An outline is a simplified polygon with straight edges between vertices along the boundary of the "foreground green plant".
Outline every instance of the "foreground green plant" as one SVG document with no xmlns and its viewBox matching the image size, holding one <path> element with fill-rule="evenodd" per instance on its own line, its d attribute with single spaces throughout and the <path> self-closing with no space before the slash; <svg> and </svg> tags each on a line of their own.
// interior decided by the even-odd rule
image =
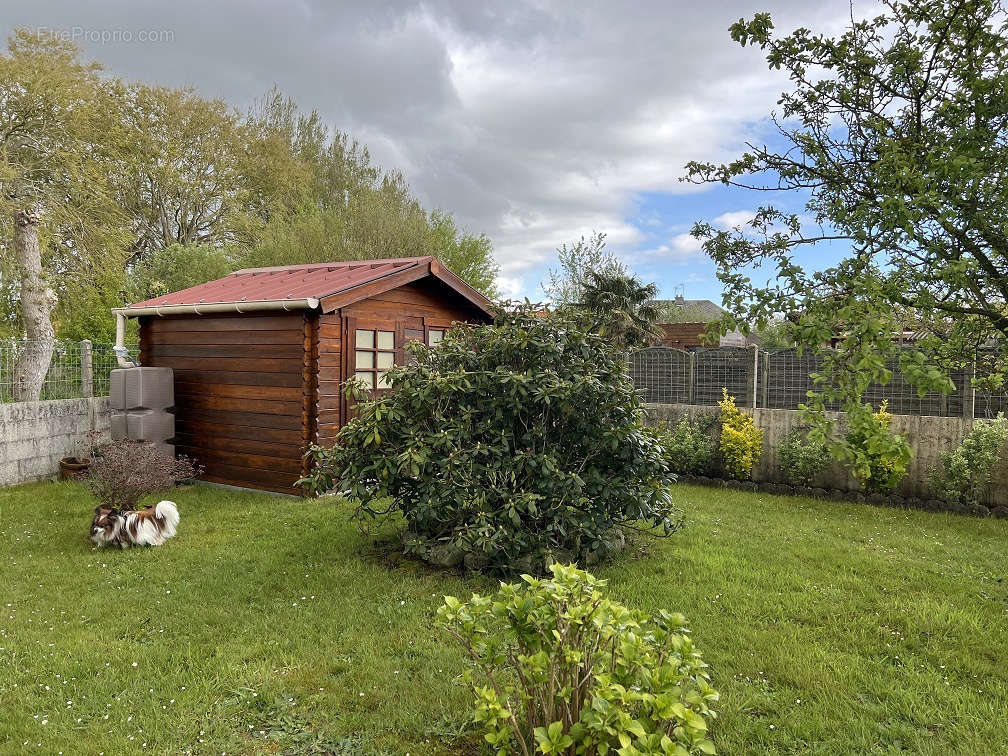
<svg viewBox="0 0 1008 756">
<path fill-rule="evenodd" d="M 815 438 L 809 438 L 801 428 L 795 428 L 778 447 L 778 455 L 781 470 L 788 482 L 797 486 L 812 486 L 828 465 L 831 459 L 829 451 L 823 441 Z"/>
<path fill-rule="evenodd" d="M 941 470 L 932 470 L 931 483 L 936 495 L 951 502 L 969 504 L 977 504 L 989 484 L 994 470 L 1000 459 L 1008 433 L 1008 419 L 1001 413 L 993 420 L 977 420 L 956 449 L 941 455 Z"/>
<path fill-rule="evenodd" d="M 696 419 L 684 416 L 671 428 L 664 424 L 659 427 L 660 438 L 665 450 L 670 469 L 677 474 L 708 475 L 714 467 L 717 454 L 717 446 L 710 432 L 710 425 L 715 421 L 708 417 Z"/>
<path fill-rule="evenodd" d="M 709 682 L 707 668 L 686 630 L 684 616 L 663 611 L 653 618 L 606 598 L 606 582 L 572 566 L 553 564 L 551 579 L 541 580 L 523 575 L 524 584 L 502 584 L 494 596 L 473 595 L 467 603 L 448 595 L 437 613 L 441 623 L 466 649 L 478 678 L 469 670 L 462 676 L 476 694 L 475 721 L 485 728 L 485 739 L 499 756 L 510 753 L 581 754 L 666 754 L 715 753 L 714 743 L 708 738 L 708 721 L 717 715 L 710 707 L 720 698 Z"/>
<path fill-rule="evenodd" d="M 852 473 L 865 489 L 874 493 L 891 493 L 906 474 L 911 457 L 909 445 L 903 437 L 891 431 L 892 416 L 887 410 L 887 401 L 883 401 L 877 412 L 849 414 L 850 427 L 846 435 L 846 447 L 838 450 L 846 454 L 840 458 L 849 464 Z"/>
<path fill-rule="evenodd" d="M 467 563 L 493 572 L 542 571 L 551 554 L 586 563 L 622 546 L 620 528 L 650 525 L 668 535 L 680 525 L 671 497 L 672 476 L 656 434 L 643 425 L 641 406 L 623 356 L 603 338 L 590 332 L 590 319 L 573 311 L 542 317 L 537 308 L 527 303 L 501 312 L 492 326 L 453 329 L 435 350 L 415 344 L 415 363 L 394 368 L 386 376 L 394 390 L 374 401 L 357 404 L 354 417 L 340 430 L 334 448 L 313 448 L 314 470 L 303 482 L 312 492 L 344 491 L 359 502 L 358 515 L 366 520 L 400 512 L 408 525 L 408 549 L 448 567 L 467 557 Z"/>
<path fill-rule="evenodd" d="M 737 408 L 734 397 L 729 395 L 726 388 L 723 388 L 723 399 L 719 404 L 721 415 L 721 425 L 720 448 L 725 472 L 729 477 L 740 480 L 751 479 L 753 469 L 759 460 L 762 448 L 763 431 L 756 427 L 753 417 Z"/>
</svg>

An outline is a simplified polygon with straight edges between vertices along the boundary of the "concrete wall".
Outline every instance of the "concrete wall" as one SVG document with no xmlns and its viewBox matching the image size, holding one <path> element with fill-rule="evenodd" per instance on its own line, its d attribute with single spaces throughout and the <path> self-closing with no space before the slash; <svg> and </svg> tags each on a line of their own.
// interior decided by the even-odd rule
<svg viewBox="0 0 1008 756">
<path fill-rule="evenodd" d="M 109 426 L 109 397 L 81 398 L 34 402 L 0 403 L 0 486 L 51 478 L 59 473 L 59 459 L 77 454 L 89 430 L 97 429 L 107 435 Z"/>
<path fill-rule="evenodd" d="M 893 415 L 892 426 L 893 431 L 904 436 L 911 445 L 913 456 L 908 472 L 896 491 L 899 495 L 926 498 L 933 496 L 928 484 L 929 471 L 938 465 L 940 454 L 957 446 L 974 421 L 956 417 Z M 765 481 L 784 482 L 780 474 L 777 448 L 792 430 L 803 425 L 800 413 L 793 410 L 757 409 L 752 412 L 757 426 L 763 430 L 763 446 L 760 461 L 754 471 L 754 481 Z M 676 404 L 647 404 L 644 409 L 649 422 L 674 422 L 683 416 L 718 416 L 717 407 Z M 1008 465 L 1003 457 L 993 476 L 984 505 L 1008 505 Z M 840 465 L 834 462 L 824 475 L 819 485 L 842 490 L 858 490 L 859 486 L 852 476 Z M 842 430 L 845 420 L 844 413 L 827 413 Z"/>
</svg>

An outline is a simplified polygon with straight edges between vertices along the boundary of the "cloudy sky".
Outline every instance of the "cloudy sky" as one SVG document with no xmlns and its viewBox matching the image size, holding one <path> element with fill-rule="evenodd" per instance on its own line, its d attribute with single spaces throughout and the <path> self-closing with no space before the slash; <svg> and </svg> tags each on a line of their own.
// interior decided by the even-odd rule
<svg viewBox="0 0 1008 756">
<path fill-rule="evenodd" d="M 364 141 L 381 164 L 402 169 L 426 206 L 450 210 L 465 228 L 492 238 L 505 293 L 534 297 L 559 245 L 597 230 L 607 232 L 611 247 L 647 280 L 656 280 L 668 297 L 684 286 L 687 297 L 721 298 L 712 268 L 687 232 L 696 219 L 725 223 L 745 218 L 761 198 L 721 188 L 698 188 L 678 182 L 688 159 L 721 159 L 737 153 L 746 138 L 761 139 L 767 132 L 767 118 L 785 81 L 768 71 L 758 50 L 739 48 L 727 35 L 731 22 L 770 9 L 779 32 L 802 26 L 833 33 L 850 17 L 848 2 L 720 0 L 713 2 L 475 2 L 448 0 L 345 3 L 302 0 L 144 3 L 114 0 L 99 5 L 71 0 L 6 0 L 1 24 L 55 29 L 76 37 L 86 53 L 116 75 L 174 86 L 190 85 L 244 108 L 275 84 L 305 109 L 318 109 L 332 125 Z"/>
</svg>

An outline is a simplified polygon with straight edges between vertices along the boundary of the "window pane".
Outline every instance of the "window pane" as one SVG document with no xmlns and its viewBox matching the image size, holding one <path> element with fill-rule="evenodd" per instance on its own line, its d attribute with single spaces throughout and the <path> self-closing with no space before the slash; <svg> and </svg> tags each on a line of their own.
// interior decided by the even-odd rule
<svg viewBox="0 0 1008 756">
<path fill-rule="evenodd" d="M 366 387 L 374 389 L 374 374 L 369 372 L 357 372 L 354 376 L 356 380 L 363 382 Z"/>
<path fill-rule="evenodd" d="M 377 345 L 379 349 L 391 350 L 395 348 L 394 341 L 394 332 L 390 331 L 378 331 Z"/>
<path fill-rule="evenodd" d="M 386 375 L 385 371 L 379 371 L 377 374 L 377 388 L 381 389 L 390 387 L 386 380 Z"/>
<path fill-rule="evenodd" d="M 443 340 L 444 331 L 440 329 L 430 329 L 428 335 L 429 345 L 433 346 L 439 343 Z"/>
<path fill-rule="evenodd" d="M 356 361 L 355 366 L 359 369 L 371 369 L 375 367 L 374 362 L 374 353 L 369 351 L 356 351 Z"/>
<path fill-rule="evenodd" d="M 413 341 L 423 341 L 423 331 L 416 329 L 404 329 L 404 338 L 406 342 Z"/>
<path fill-rule="evenodd" d="M 394 352 L 377 352 L 377 367 L 381 369 L 391 368 L 394 363 Z"/>
<path fill-rule="evenodd" d="M 375 344 L 374 339 L 374 331 L 368 330 L 356 329 L 356 348 L 373 349 Z"/>
</svg>

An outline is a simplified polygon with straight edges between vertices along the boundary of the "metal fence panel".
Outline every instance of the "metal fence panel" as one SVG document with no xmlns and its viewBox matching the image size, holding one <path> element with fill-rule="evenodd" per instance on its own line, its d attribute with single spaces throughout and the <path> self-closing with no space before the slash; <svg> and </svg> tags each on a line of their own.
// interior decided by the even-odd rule
<svg viewBox="0 0 1008 756">
<path fill-rule="evenodd" d="M 54 344 L 52 359 L 40 393 L 40 400 L 76 398 L 107 395 L 109 391 L 109 375 L 111 370 L 118 367 L 111 343 L 92 344 L 88 342 L 57 340 Z M 30 342 L 23 340 L 2 340 L 0 344 L 0 402 L 13 402 L 14 373 L 18 358 L 29 346 Z M 138 359 L 139 348 L 136 344 L 126 346 L 134 360 Z M 90 366 L 85 363 L 90 356 Z"/>
<path fill-rule="evenodd" d="M 723 389 L 736 398 L 736 405 L 742 407 L 752 407 L 751 387 L 754 365 L 754 349 L 741 347 L 720 347 L 696 350 L 695 384 L 694 403 L 700 405 L 715 405 L 723 399 Z"/>
<path fill-rule="evenodd" d="M 687 351 L 664 347 L 654 347 L 637 351 L 630 355 L 630 372 L 636 386 L 643 394 L 644 401 L 650 403 L 690 403 L 690 368 L 691 356 Z"/>
</svg>

